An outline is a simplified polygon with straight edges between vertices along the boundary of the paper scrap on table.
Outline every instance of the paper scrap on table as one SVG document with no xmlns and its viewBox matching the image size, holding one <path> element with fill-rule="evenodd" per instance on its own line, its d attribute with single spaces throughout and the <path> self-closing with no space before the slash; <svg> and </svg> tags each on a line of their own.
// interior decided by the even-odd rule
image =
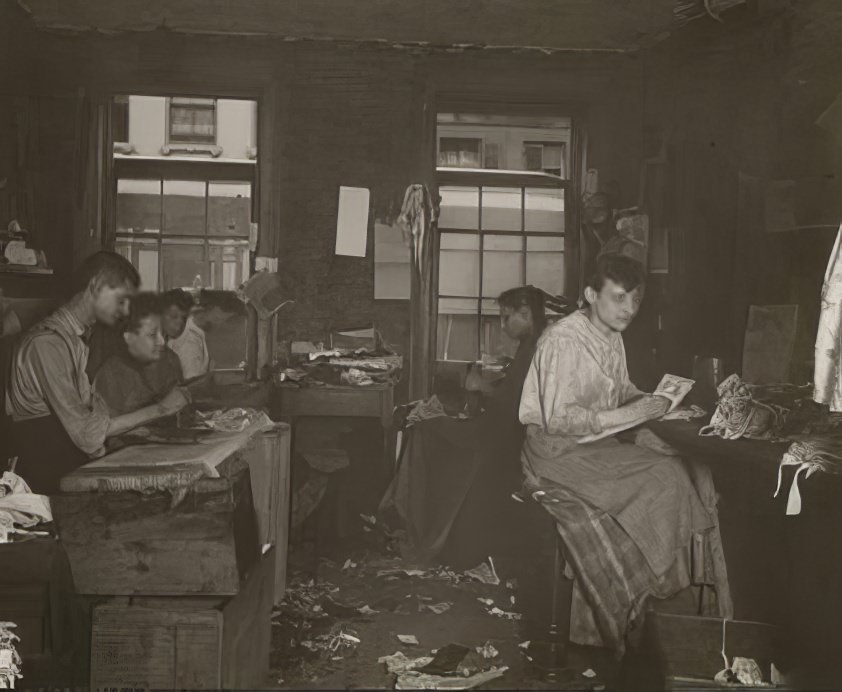
<svg viewBox="0 0 842 692">
<path fill-rule="evenodd" d="M 437 615 L 439 615 L 445 612 L 451 608 L 451 604 L 447 602 L 443 602 L 435 604 L 419 604 L 419 610 L 428 610 L 432 612 Z"/>
<path fill-rule="evenodd" d="M 418 645 L 419 641 L 415 635 L 408 635 L 398 634 L 397 637 L 401 643 L 408 645 Z"/>
<path fill-rule="evenodd" d="M 347 256 L 365 257 L 368 227 L 370 191 L 366 188 L 354 188 L 340 185 L 336 235 L 335 254 Z"/>
<path fill-rule="evenodd" d="M 670 412 L 680 405 L 684 398 L 692 388 L 695 383 L 694 380 L 670 374 L 665 374 L 653 394 L 653 396 L 661 396 L 670 400 L 670 407 L 668 412 Z"/>
</svg>

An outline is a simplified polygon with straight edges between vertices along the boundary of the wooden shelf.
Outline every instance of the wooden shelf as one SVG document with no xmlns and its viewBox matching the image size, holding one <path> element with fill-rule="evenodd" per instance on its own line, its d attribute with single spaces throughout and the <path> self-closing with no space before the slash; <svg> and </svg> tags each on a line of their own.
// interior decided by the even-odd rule
<svg viewBox="0 0 842 692">
<path fill-rule="evenodd" d="M 25 275 L 53 275 L 55 270 L 49 268 L 34 266 L 14 264 L 0 264 L 0 274 L 4 273 L 8 274 Z"/>
</svg>

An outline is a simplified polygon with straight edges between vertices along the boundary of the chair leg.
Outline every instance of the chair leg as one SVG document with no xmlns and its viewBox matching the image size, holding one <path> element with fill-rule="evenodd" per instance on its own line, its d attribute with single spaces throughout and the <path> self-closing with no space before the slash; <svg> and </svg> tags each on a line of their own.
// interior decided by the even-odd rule
<svg viewBox="0 0 842 692">
<path fill-rule="evenodd" d="M 560 682 L 569 680 L 571 676 L 570 670 L 566 668 L 567 660 L 567 650 L 566 643 L 561 641 L 559 622 L 559 611 L 561 592 L 561 583 L 565 562 L 561 538 L 556 533 L 554 543 L 554 551 L 552 577 L 553 581 L 552 587 L 550 623 L 547 631 L 548 641 L 540 649 L 534 651 L 534 663 L 543 673 L 544 679 L 548 682 Z M 553 531 L 557 529 L 553 523 Z"/>
<path fill-rule="evenodd" d="M 560 579 L 563 567 L 563 560 L 558 538 L 556 538 L 554 546 L 553 582 L 552 589 L 551 606 L 552 608 L 549 629 L 550 640 L 554 646 L 558 639 L 558 616 Z"/>
<path fill-rule="evenodd" d="M 561 538 L 556 533 L 554 544 L 553 579 L 551 603 L 552 610 L 548 634 L 550 643 L 550 664 L 553 668 L 566 666 L 566 645 L 560 641 L 559 620 L 559 612 L 561 583 L 565 562 L 562 550 Z"/>
</svg>

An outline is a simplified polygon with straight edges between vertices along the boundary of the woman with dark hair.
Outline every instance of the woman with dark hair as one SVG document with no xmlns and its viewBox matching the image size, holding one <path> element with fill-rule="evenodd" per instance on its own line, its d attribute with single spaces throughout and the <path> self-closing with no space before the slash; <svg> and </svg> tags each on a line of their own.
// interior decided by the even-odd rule
<svg viewBox="0 0 842 692">
<path fill-rule="evenodd" d="M 466 421 L 441 416 L 415 422 L 407 431 L 409 437 L 401 465 L 381 505 L 381 510 L 393 506 L 406 528 L 413 557 L 426 561 L 440 560 L 446 555 L 450 564 L 474 564 L 496 550 L 495 526 L 506 510 L 499 504 L 507 501 L 520 476 L 519 452 L 523 439 L 523 429 L 517 418 L 522 387 L 538 338 L 546 325 L 543 291 L 531 286 L 508 289 L 498 299 L 502 329 L 508 337 L 518 342 L 517 352 L 500 379 L 489 383 L 473 368 L 466 379 L 466 389 L 480 396 L 483 413 Z"/>
</svg>

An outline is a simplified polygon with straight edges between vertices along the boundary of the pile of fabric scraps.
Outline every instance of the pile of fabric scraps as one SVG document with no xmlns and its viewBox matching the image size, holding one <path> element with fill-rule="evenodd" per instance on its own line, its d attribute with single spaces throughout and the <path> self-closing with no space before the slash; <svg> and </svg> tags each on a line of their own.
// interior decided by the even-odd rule
<svg viewBox="0 0 842 692">
<path fill-rule="evenodd" d="M 777 404 L 764 402 L 760 398 L 758 388 L 743 382 L 738 375 L 732 374 L 718 386 L 718 403 L 709 425 L 703 427 L 698 434 L 702 436 L 718 436 L 728 440 L 743 438 L 771 440 L 778 439 L 787 417 L 788 410 Z"/>
<path fill-rule="evenodd" d="M 301 386 L 338 385 L 366 386 L 377 383 L 384 384 L 395 383 L 399 380 L 403 364 L 403 357 L 381 348 L 376 350 L 366 349 L 336 349 L 328 351 L 318 351 L 294 356 L 288 366 L 282 369 L 276 376 L 275 380 L 297 384 Z"/>
<path fill-rule="evenodd" d="M 386 665 L 388 672 L 396 675 L 395 689 L 431 689 L 466 690 L 479 686 L 504 675 L 509 668 L 488 662 L 498 657 L 498 651 L 488 642 L 474 650 L 459 644 L 450 644 L 437 650 L 432 651 L 430 655 L 411 658 L 401 651 L 379 658 L 378 662 Z"/>
<path fill-rule="evenodd" d="M 437 395 L 433 395 L 425 400 L 419 400 L 409 405 L 412 407 L 406 418 L 406 422 L 407 426 L 432 418 L 445 417 L 448 415 Z"/>
<path fill-rule="evenodd" d="M 247 408 L 230 408 L 204 412 L 198 411 L 194 412 L 193 420 L 182 423 L 181 427 L 191 429 L 202 429 L 211 430 L 216 432 L 233 433 L 241 432 L 256 424 L 263 424 L 268 425 L 272 423 L 265 412 Z"/>
<path fill-rule="evenodd" d="M 794 476 L 788 497 L 786 515 L 797 515 L 801 513 L 802 501 L 798 484 L 799 476 L 803 475 L 807 479 L 817 471 L 838 475 L 842 475 L 842 439 L 817 438 L 810 440 L 800 440 L 792 443 L 781 459 L 778 474 L 777 486 L 773 496 L 777 497 L 781 488 L 783 466 L 798 466 Z"/>
<path fill-rule="evenodd" d="M 732 665 L 716 674 L 714 681 L 722 685 L 730 686 L 735 685 L 743 687 L 774 687 L 776 686 L 763 681 L 762 674 L 758 665 L 754 659 L 739 657 L 734 657 Z"/>
<path fill-rule="evenodd" d="M 5 689 L 15 689 L 15 680 L 22 677 L 20 671 L 21 659 L 15 647 L 15 642 L 19 641 L 19 637 L 11 631 L 18 626 L 11 622 L 4 622 L 0 621 L 0 688 Z"/>
<path fill-rule="evenodd" d="M 11 471 L 5 471 L 0 479 L 0 543 L 7 543 L 11 541 L 14 534 L 24 537 L 35 535 L 49 535 L 48 532 L 31 530 L 39 524 L 53 522 L 50 501 L 47 496 L 32 493 L 29 487 L 21 477 Z"/>
<path fill-rule="evenodd" d="M 831 412 L 827 406 L 816 403 L 812 398 L 810 391 L 793 399 L 789 405 L 777 399 L 774 403 L 779 403 L 790 409 L 785 426 L 782 432 L 782 436 L 792 440 L 801 439 L 806 436 L 811 437 L 833 434 L 838 431 L 842 432 L 842 413 Z"/>
</svg>

